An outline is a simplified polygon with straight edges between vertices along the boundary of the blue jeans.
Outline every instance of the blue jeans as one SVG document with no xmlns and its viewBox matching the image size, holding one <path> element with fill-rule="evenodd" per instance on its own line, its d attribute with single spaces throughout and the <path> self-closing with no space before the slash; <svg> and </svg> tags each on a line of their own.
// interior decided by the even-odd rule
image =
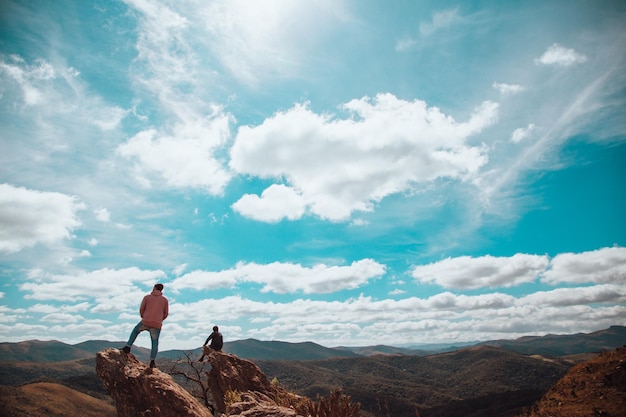
<svg viewBox="0 0 626 417">
<path fill-rule="evenodd" d="M 158 341 L 161 329 L 159 328 L 149 327 L 145 325 L 141 322 L 139 322 L 132 331 L 128 340 L 126 346 L 131 347 L 141 331 L 148 330 L 151 338 L 151 348 L 150 359 L 155 360 L 157 355 L 158 349 Z"/>
</svg>

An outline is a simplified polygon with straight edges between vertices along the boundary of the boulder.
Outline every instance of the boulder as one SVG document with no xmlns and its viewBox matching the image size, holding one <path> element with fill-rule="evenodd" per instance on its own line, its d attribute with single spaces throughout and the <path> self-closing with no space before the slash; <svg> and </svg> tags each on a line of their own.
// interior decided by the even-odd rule
<svg viewBox="0 0 626 417">
<path fill-rule="evenodd" d="M 227 415 L 230 417 L 297 417 L 297 413 L 294 409 L 277 405 L 274 400 L 267 396 L 258 392 L 249 391 L 240 395 L 240 401 L 230 404 L 227 408 Z"/>
<path fill-rule="evenodd" d="M 115 401 L 118 417 L 213 417 L 213 414 L 190 394 L 176 383 L 171 376 L 155 368 L 150 368 L 137 360 L 131 352 L 127 354 L 117 349 L 110 348 L 97 353 L 96 361 L 96 372 L 103 382 L 104 387 Z"/>
<path fill-rule="evenodd" d="M 204 345 L 204 353 L 211 365 L 211 369 L 207 374 L 207 382 L 213 398 L 216 403 L 216 410 L 222 413 L 226 412 L 226 407 L 225 400 L 229 393 L 243 393 L 249 391 L 257 392 L 269 397 L 275 397 L 278 388 L 273 386 L 265 375 L 258 366 L 251 362 L 240 358 L 234 355 L 214 350 Z"/>
</svg>

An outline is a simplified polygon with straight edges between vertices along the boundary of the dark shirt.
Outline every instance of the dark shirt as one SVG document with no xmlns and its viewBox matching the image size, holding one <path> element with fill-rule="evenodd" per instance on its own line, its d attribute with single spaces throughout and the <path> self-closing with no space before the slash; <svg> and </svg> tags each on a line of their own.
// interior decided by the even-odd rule
<svg viewBox="0 0 626 417">
<path fill-rule="evenodd" d="M 220 351 L 223 346 L 223 338 L 221 333 L 219 332 L 212 332 L 206 340 L 204 344 L 205 346 L 210 340 L 211 342 L 210 347 L 215 350 L 216 350 Z"/>
</svg>

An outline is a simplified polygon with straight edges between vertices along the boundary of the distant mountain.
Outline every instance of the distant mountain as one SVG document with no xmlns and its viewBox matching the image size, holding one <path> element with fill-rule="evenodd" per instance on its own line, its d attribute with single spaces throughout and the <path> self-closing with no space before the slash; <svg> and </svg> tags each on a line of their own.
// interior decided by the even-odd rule
<svg viewBox="0 0 626 417">
<path fill-rule="evenodd" d="M 91 359 L 95 358 L 96 353 L 106 348 L 115 347 L 123 347 L 126 342 L 115 342 L 100 340 L 87 341 L 72 345 L 57 341 L 47 341 L 31 340 L 27 341 L 14 343 L 0 343 L 0 363 L 5 362 L 60 362 L 71 361 L 77 359 Z M 138 359 L 144 361 L 149 359 L 150 350 L 142 347 L 134 346 L 132 351 Z"/>
<path fill-rule="evenodd" d="M 334 349 L 343 350 L 352 352 L 359 356 L 388 355 L 408 355 L 425 356 L 441 352 L 441 350 L 427 350 L 408 348 L 397 347 L 382 345 L 378 345 L 374 346 L 354 347 L 349 347 L 341 346 Z"/>
<path fill-rule="evenodd" d="M 626 345 L 626 327 L 622 326 L 611 326 L 610 328 L 586 334 L 582 333 L 565 335 L 528 336 L 513 340 L 496 340 L 478 343 L 478 345 L 487 346 L 492 346 L 510 350 L 525 354 L 536 354 L 552 356 L 559 356 L 572 355 L 591 352 L 599 352 L 614 349 Z"/>
<path fill-rule="evenodd" d="M 98 352 L 104 349 L 112 347 L 116 347 L 120 348 L 124 346 L 126 342 L 124 341 L 112 341 L 114 342 L 103 340 L 90 340 L 72 345 L 77 348 L 91 353 L 94 355 Z"/>
<path fill-rule="evenodd" d="M 245 359 L 266 360 L 311 360 L 324 359 L 336 357 L 356 357 L 361 356 L 353 352 L 342 349 L 324 347 L 313 342 L 293 343 L 278 341 L 262 341 L 254 339 L 248 339 L 231 342 L 226 342 L 223 349 L 225 352 L 233 354 Z"/>
<path fill-rule="evenodd" d="M 7 361 L 18 362 L 22 361 L 31 362 L 43 362 L 66 361 L 76 359 L 88 358 L 92 356 L 91 352 L 86 351 L 80 348 L 58 341 L 46 341 L 32 340 L 16 343 L 0 343 L 0 361 Z"/>
<path fill-rule="evenodd" d="M 342 347 L 328 348 L 312 342 L 293 343 L 278 341 L 262 341 L 255 339 L 247 339 L 226 342 L 223 350 L 245 359 L 256 360 L 314 360 L 343 357 L 357 357 L 379 355 L 408 355 L 425 356 L 443 352 L 458 350 L 462 348 L 441 345 L 439 349 L 430 349 L 426 350 L 382 345 L 358 347 Z M 532 336 L 525 337 L 514 340 L 496 340 L 478 343 L 474 346 L 492 346 L 524 354 L 536 354 L 550 356 L 561 356 L 603 351 L 617 348 L 626 344 L 626 326 L 611 326 L 610 328 L 587 334 Z M 93 358 L 97 352 L 110 347 L 122 347 L 126 342 L 118 341 L 91 340 L 72 345 L 57 341 L 43 341 L 34 340 L 15 343 L 0 343 L 0 362 L 49 362 L 70 361 L 76 359 Z M 199 358 L 201 354 L 201 347 L 190 350 L 172 350 L 160 351 L 158 358 L 165 359 L 177 359 L 189 354 L 193 358 Z M 134 346 L 132 351 L 139 360 L 144 361 L 149 360 L 149 349 Z"/>
</svg>

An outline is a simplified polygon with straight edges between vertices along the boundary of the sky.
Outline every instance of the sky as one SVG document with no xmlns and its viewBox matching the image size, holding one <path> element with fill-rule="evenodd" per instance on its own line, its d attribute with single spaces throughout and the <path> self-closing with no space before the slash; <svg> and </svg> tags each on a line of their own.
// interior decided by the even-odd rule
<svg viewBox="0 0 626 417">
<path fill-rule="evenodd" d="M 160 350 L 200 347 L 216 324 L 227 342 L 249 338 L 341 346 L 449 344 L 532 335 L 586 333 L 626 323 L 626 2 L 605 0 L 501 1 L 387 0 L 215 0 L 33 1 L 3 0 L 0 5 L 0 341 L 57 340 L 73 344 L 88 340 L 125 341 L 139 319 L 140 300 L 160 281 L 171 308 L 161 333 Z M 135 344 L 149 347 L 149 336 L 142 332 Z"/>
</svg>

